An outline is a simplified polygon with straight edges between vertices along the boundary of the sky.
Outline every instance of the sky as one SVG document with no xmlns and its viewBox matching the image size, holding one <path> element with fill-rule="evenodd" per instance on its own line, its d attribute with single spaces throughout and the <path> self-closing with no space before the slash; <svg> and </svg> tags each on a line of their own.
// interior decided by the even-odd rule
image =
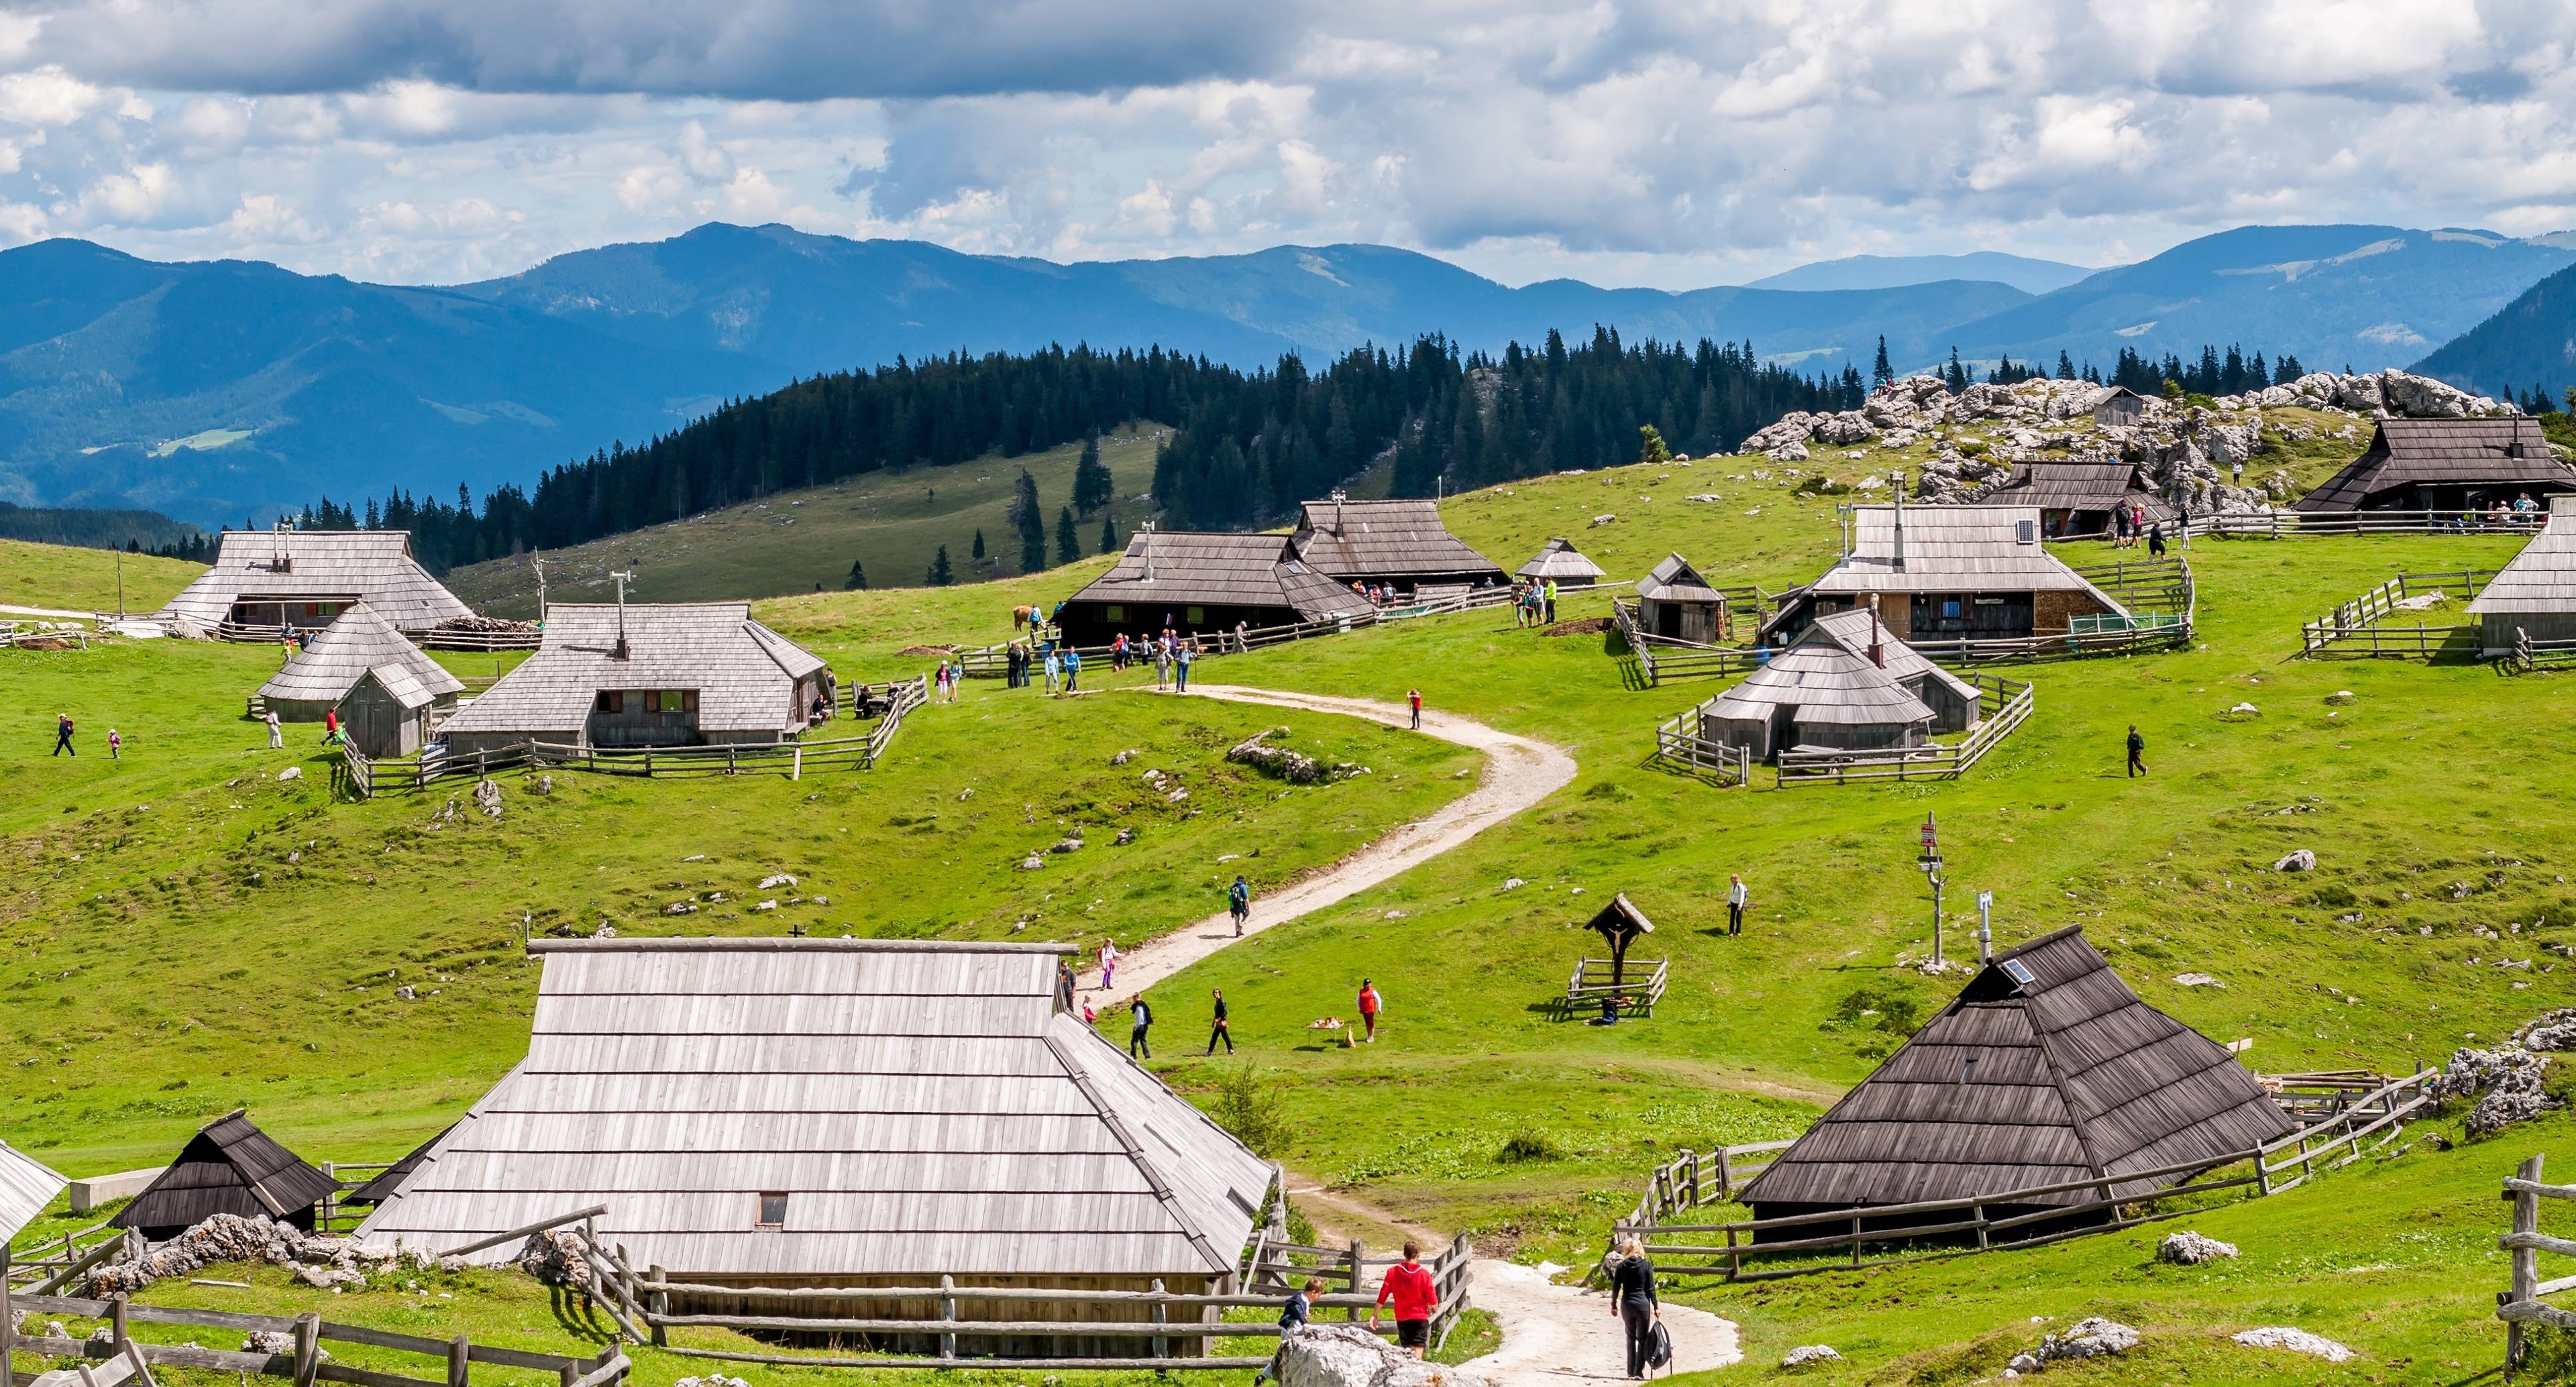
<svg viewBox="0 0 2576 1387">
<path fill-rule="evenodd" d="M 1283 243 L 1376 242 L 1420 249 L 1513 284 L 1554 277 L 1669 288 L 1740 282 L 1817 258 L 1998 249 L 2094 266 L 2138 259 L 2198 234 L 2247 223 L 2355 221 L 2538 234 L 2576 227 L 2576 0 L 1744 0 L 1475 0 L 145 0 L 0 0 L 0 246 L 74 235 L 154 258 L 244 257 L 375 281 L 453 283 L 513 273 L 556 253 L 724 220 L 1063 260 L 1237 253 Z"/>
</svg>

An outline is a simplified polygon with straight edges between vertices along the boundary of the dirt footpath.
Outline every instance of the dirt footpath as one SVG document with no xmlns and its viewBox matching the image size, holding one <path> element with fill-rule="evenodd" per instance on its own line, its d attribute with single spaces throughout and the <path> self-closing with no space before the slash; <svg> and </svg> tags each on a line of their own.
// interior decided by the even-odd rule
<svg viewBox="0 0 2576 1387">
<path fill-rule="evenodd" d="M 1495 1313 L 1503 1337 L 1500 1350 L 1462 1366 L 1485 1374 L 1502 1387 L 1522 1384 L 1625 1381 L 1625 1331 L 1606 1294 L 1550 1283 L 1538 1269 L 1492 1259 L 1479 1259 L 1471 1265 L 1470 1306 Z M 1704 1311 L 1668 1302 L 1661 1313 L 1675 1353 L 1671 1365 L 1655 1374 L 1696 1372 L 1730 1365 L 1742 1359 L 1735 1324 Z"/>
</svg>

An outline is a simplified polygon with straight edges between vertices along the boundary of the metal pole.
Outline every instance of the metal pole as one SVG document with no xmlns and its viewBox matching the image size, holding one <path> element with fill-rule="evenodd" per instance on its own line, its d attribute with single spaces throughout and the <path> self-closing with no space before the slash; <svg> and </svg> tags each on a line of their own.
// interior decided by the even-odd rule
<svg viewBox="0 0 2576 1387">
<path fill-rule="evenodd" d="M 1977 936 L 1981 963 L 1990 962 L 1992 957 L 1990 920 L 1993 895 L 1990 890 L 1981 890 L 1977 897 L 1979 924 Z"/>
</svg>

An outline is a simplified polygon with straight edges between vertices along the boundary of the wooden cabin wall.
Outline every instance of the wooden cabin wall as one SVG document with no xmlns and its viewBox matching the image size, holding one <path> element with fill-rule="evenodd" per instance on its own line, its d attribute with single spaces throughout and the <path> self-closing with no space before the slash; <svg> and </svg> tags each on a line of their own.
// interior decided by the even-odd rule
<svg viewBox="0 0 2576 1387">
<path fill-rule="evenodd" d="M 670 1312 L 804 1319 L 939 1319 L 938 1297 L 838 1297 L 801 1299 L 793 1302 L 703 1293 L 673 1294 Z M 1030 1336 L 983 1336 L 961 1332 L 956 1346 L 960 1357 L 1144 1357 L 1151 1352 L 1150 1338 L 1041 1338 Z M 1151 1308 L 1144 1303 L 959 1301 L 959 1320 L 1030 1321 L 1127 1324 L 1152 1322 Z M 938 1283 L 939 1273 L 789 1276 L 725 1276 L 676 1273 L 671 1280 L 772 1287 L 924 1287 Z M 1149 1276 L 1019 1275 L 962 1274 L 955 1277 L 958 1287 L 1150 1292 L 1156 1278 Z M 837 1336 L 842 1347 L 857 1347 L 861 1337 L 876 1351 L 931 1355 L 939 1353 L 939 1331 L 927 1329 L 919 1334 Z M 1219 1312 L 1178 1307 L 1171 1312 L 1170 1352 L 1173 1357 L 1206 1357 L 1204 1341 L 1187 1335 L 1188 1324 L 1215 1321 Z M 1215 1294 L 1231 1289 L 1232 1277 L 1174 1273 L 1160 1278 L 1168 1294 Z M 758 1336 L 805 1347 L 820 1347 L 835 1336 L 771 1331 Z M 1232 1355 L 1234 1340 L 1215 1341 L 1216 1356 Z"/>
</svg>

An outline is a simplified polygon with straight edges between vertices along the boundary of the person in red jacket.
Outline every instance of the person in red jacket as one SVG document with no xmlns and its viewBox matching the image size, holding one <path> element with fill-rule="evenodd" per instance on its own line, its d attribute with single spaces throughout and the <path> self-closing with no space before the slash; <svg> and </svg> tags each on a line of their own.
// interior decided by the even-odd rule
<svg viewBox="0 0 2576 1387">
<path fill-rule="evenodd" d="M 1370 1043 L 1374 1041 L 1378 1015 L 1382 1005 L 1382 999 L 1370 980 L 1365 978 L 1357 997 L 1357 1005 L 1366 1029 L 1365 1042 Z"/>
<path fill-rule="evenodd" d="M 1419 1262 L 1419 1243 L 1409 1240 L 1403 1245 L 1404 1261 L 1389 1268 L 1381 1284 L 1376 1306 L 1372 1308 L 1368 1323 L 1375 1325 L 1379 1309 L 1393 1303 L 1399 1345 L 1418 1359 L 1424 1357 L 1427 1346 L 1429 1322 L 1439 1303 L 1439 1291 L 1430 1269 Z"/>
</svg>

